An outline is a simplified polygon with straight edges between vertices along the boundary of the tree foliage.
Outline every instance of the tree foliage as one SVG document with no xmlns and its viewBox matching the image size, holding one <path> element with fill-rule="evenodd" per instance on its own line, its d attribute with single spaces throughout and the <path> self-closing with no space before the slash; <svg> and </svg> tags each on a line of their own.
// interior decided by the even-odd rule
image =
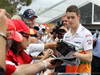
<svg viewBox="0 0 100 75">
<path fill-rule="evenodd" d="M 8 1 L 9 0 L 0 0 L 0 8 L 4 8 L 5 9 L 11 14 L 13 14 L 15 10 L 15 6 L 10 4 Z"/>
<path fill-rule="evenodd" d="M 16 12 L 16 8 L 17 4 L 16 3 L 12 4 L 7 1 L 9 0 L 0 0 L 0 8 L 4 8 L 5 9 L 12 15 Z M 33 1 L 31 0 L 20 0 L 20 2 L 25 2 L 27 6 Z"/>
<path fill-rule="evenodd" d="M 27 7 L 32 1 L 33 0 L 19 0 L 22 2 L 26 2 Z"/>
</svg>

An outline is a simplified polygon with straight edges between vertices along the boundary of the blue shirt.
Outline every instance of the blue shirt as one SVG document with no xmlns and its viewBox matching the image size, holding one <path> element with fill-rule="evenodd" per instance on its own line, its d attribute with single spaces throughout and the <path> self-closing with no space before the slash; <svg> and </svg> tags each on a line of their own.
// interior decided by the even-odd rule
<svg viewBox="0 0 100 75">
<path fill-rule="evenodd" d="M 100 33 L 99 31 L 99 35 L 97 39 L 96 45 L 93 51 L 93 55 L 99 57 L 100 57 Z"/>
</svg>

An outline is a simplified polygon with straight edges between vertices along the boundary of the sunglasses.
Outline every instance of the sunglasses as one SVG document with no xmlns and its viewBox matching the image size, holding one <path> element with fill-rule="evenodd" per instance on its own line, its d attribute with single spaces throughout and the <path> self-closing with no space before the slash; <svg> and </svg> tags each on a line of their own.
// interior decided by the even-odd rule
<svg viewBox="0 0 100 75">
<path fill-rule="evenodd" d="M 31 34 L 28 34 L 24 32 L 19 32 L 23 35 L 22 36 L 27 38 L 28 39 L 30 35 Z"/>
</svg>

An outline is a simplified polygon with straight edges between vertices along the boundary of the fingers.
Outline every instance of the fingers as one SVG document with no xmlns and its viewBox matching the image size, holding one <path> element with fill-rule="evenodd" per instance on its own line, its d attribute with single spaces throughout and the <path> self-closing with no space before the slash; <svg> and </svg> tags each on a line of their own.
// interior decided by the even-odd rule
<svg viewBox="0 0 100 75">
<path fill-rule="evenodd" d="M 47 50 L 50 56 L 51 55 L 54 53 L 52 49 L 49 49 Z"/>
<path fill-rule="evenodd" d="M 53 54 L 54 53 L 52 49 L 47 49 L 47 50 L 43 52 L 44 58 L 43 56 L 43 60 L 45 58 L 51 57 Z"/>
</svg>

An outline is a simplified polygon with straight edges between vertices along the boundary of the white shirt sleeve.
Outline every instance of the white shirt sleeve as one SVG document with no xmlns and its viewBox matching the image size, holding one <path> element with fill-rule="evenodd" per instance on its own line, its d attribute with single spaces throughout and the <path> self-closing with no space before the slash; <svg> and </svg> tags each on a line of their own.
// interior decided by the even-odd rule
<svg viewBox="0 0 100 75">
<path fill-rule="evenodd" d="M 27 47 L 26 51 L 29 52 L 27 53 L 33 56 L 38 56 L 44 49 L 44 44 L 43 43 L 41 44 L 31 44 Z"/>
<path fill-rule="evenodd" d="M 84 47 L 84 50 L 89 50 L 93 49 L 93 39 L 92 35 L 86 35 L 84 41 L 84 45 L 83 43 Z"/>
</svg>

